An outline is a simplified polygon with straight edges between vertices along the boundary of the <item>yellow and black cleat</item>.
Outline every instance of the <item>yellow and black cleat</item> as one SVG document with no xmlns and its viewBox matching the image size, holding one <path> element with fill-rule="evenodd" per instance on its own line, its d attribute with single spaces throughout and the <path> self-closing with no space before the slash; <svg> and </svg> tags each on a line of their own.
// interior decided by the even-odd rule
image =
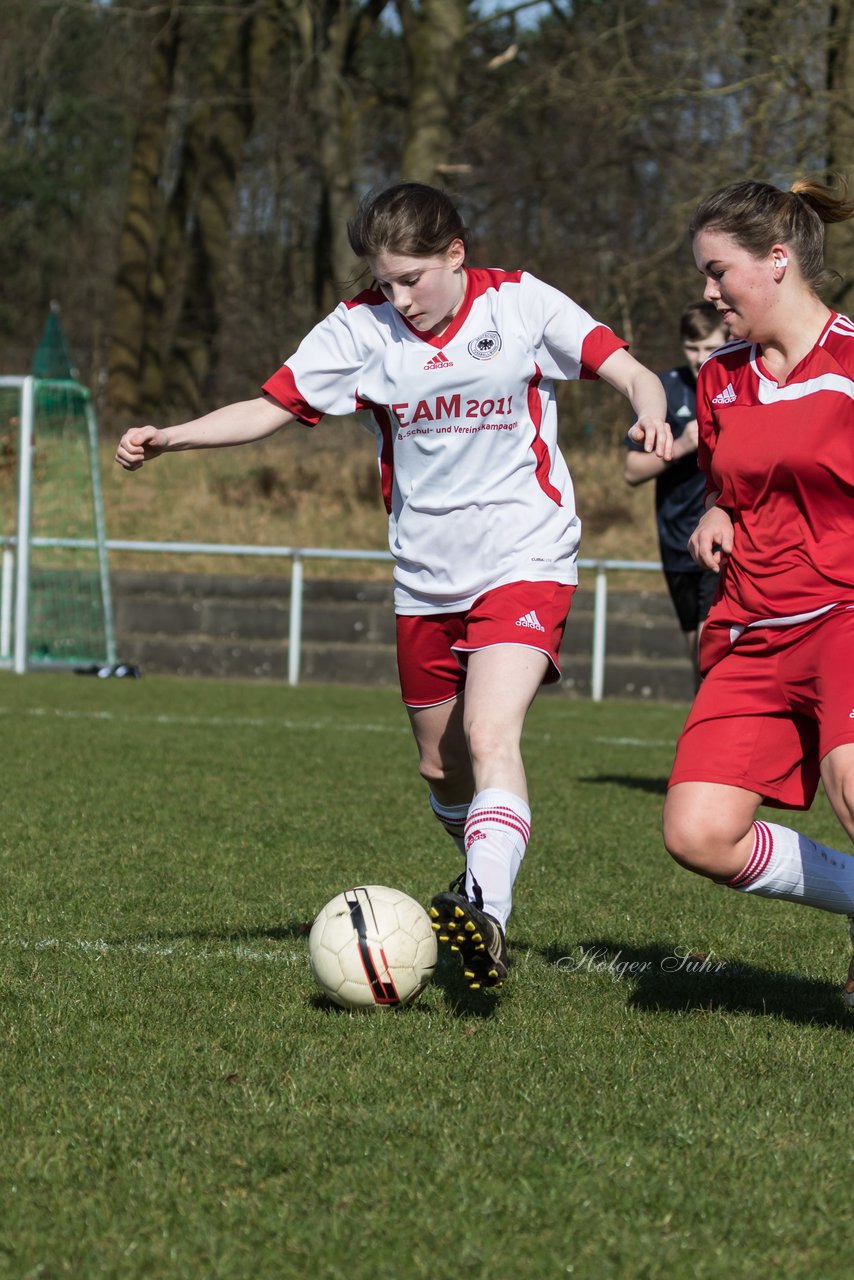
<svg viewBox="0 0 854 1280">
<path fill-rule="evenodd" d="M 439 942 L 447 945 L 461 956 L 464 976 L 470 988 L 476 991 L 483 987 L 501 987 L 507 976 L 508 960 L 504 933 L 497 921 L 459 893 L 450 890 L 434 896 L 429 911 L 433 927 Z"/>
</svg>

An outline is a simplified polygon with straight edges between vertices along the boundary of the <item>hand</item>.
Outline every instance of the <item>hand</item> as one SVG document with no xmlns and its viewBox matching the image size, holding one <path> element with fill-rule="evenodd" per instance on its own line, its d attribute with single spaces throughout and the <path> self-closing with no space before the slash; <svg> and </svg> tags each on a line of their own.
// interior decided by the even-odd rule
<svg viewBox="0 0 854 1280">
<path fill-rule="evenodd" d="M 642 442 L 646 453 L 655 453 L 657 457 L 667 461 L 672 460 L 673 448 L 673 440 L 670 428 L 665 419 L 655 418 L 648 415 L 643 415 L 633 424 L 628 433 L 629 437 L 638 443 Z"/>
<path fill-rule="evenodd" d="M 674 458 L 681 458 L 697 452 L 699 440 L 698 433 L 698 424 L 696 419 L 692 419 L 685 427 L 679 437 L 674 440 L 673 451 Z"/>
<path fill-rule="evenodd" d="M 164 433 L 151 425 L 138 428 L 132 428 L 125 432 L 118 445 L 115 460 L 126 470 L 133 471 L 141 468 L 144 462 L 157 457 L 162 453 L 165 446 Z"/>
<path fill-rule="evenodd" d="M 723 509 L 713 506 L 703 515 L 689 541 L 688 548 L 692 557 L 699 566 L 718 573 L 725 564 L 733 548 L 734 529 L 731 518 Z"/>
</svg>

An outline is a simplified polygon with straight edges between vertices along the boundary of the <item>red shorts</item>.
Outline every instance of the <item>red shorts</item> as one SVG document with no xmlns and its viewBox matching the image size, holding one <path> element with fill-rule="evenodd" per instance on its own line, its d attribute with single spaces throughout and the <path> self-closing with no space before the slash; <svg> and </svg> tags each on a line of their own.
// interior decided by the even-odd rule
<svg viewBox="0 0 854 1280">
<path fill-rule="evenodd" d="M 733 785 L 762 795 L 770 806 L 797 809 L 809 808 L 819 783 L 821 760 L 837 746 L 854 742 L 854 609 L 845 606 L 816 620 L 792 626 L 759 628 L 743 631 L 732 649 L 713 666 L 700 688 L 677 745 L 676 756 L 669 784 L 696 781 Z"/>
<path fill-rule="evenodd" d="M 544 581 L 540 582 L 516 582 L 495 588 L 483 594 L 466 611 L 426 615 L 397 615 L 397 657 L 403 703 L 414 708 L 436 705 L 460 695 L 465 685 L 468 653 L 496 645 L 522 645 L 536 649 L 547 656 L 550 664 L 543 683 L 553 683 L 560 679 L 558 656 L 572 597 L 576 587 Z"/>
</svg>

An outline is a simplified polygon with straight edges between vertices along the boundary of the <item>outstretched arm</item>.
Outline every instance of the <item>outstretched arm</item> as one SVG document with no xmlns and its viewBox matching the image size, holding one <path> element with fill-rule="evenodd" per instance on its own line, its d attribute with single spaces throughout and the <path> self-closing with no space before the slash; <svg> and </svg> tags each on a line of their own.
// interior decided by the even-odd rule
<svg viewBox="0 0 854 1280">
<path fill-rule="evenodd" d="M 673 444 L 672 434 L 666 420 L 667 405 L 664 390 L 658 377 L 635 359 L 624 348 L 611 354 L 597 370 L 598 375 L 620 392 L 630 401 L 637 420 L 629 431 L 630 437 L 638 442 L 643 442 L 645 453 L 655 453 L 657 457 L 671 461 Z"/>
<path fill-rule="evenodd" d="M 255 399 L 225 406 L 186 423 L 166 428 L 157 428 L 151 425 L 128 429 L 121 438 L 116 453 L 116 461 L 127 470 L 137 470 L 147 461 L 167 452 L 189 449 L 225 447 L 253 442 L 273 434 L 293 419 L 294 415 L 267 394 Z"/>
</svg>

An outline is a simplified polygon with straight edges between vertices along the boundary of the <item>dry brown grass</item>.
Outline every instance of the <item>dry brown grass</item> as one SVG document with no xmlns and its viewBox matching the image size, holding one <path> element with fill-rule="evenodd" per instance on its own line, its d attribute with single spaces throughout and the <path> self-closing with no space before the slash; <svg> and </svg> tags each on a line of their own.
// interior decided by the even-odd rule
<svg viewBox="0 0 854 1280">
<path fill-rule="evenodd" d="M 386 517 L 381 501 L 372 435 L 351 418 L 325 422 L 315 430 L 292 427 L 267 442 L 232 450 L 193 451 L 152 462 L 136 473 L 128 474 L 114 463 L 115 440 L 105 437 L 100 454 L 108 537 L 116 540 L 223 543 L 257 546 L 342 548 L 374 551 L 387 549 Z M 582 557 L 656 561 L 658 555 L 653 516 L 653 485 L 631 490 L 622 480 L 622 402 L 616 395 L 613 409 L 599 387 L 598 418 L 579 394 L 566 416 L 578 441 L 566 450 L 583 525 Z M 70 478 L 72 458 L 59 436 L 60 448 L 49 451 L 43 440 L 36 452 L 34 528 L 38 532 L 74 536 L 90 527 L 91 514 L 75 498 L 81 483 Z M 161 554 L 123 551 L 110 554 L 114 569 L 290 575 L 290 559 Z M 0 534 L 15 532 L 17 466 L 16 419 L 0 417 Z M 311 561 L 313 575 L 388 578 L 388 563 L 365 561 Z M 658 574 L 621 574 L 614 585 L 649 589 L 661 586 Z M 87 464 L 82 456 L 76 460 L 81 474 Z"/>
<path fill-rule="evenodd" d="M 384 550 L 387 546 L 385 513 L 381 502 L 372 440 L 364 429 L 348 421 L 310 431 L 295 429 L 258 445 L 232 450 L 190 452 L 157 461 L 130 475 L 114 464 L 112 444 L 103 446 L 102 475 L 108 535 L 115 539 Z M 632 490 L 622 480 L 622 449 L 582 446 L 568 452 L 583 529 L 582 555 L 586 558 L 657 559 L 651 484 Z M 289 574 L 290 561 L 181 555 L 180 565 L 186 571 Z M 331 576 L 388 576 L 387 564 L 313 562 L 311 572 Z M 133 552 L 113 552 L 114 568 L 156 569 L 177 568 L 176 557 Z M 656 575 L 644 574 L 635 585 L 658 586 Z M 629 578 L 621 575 L 620 586 L 629 586 Z"/>
</svg>

